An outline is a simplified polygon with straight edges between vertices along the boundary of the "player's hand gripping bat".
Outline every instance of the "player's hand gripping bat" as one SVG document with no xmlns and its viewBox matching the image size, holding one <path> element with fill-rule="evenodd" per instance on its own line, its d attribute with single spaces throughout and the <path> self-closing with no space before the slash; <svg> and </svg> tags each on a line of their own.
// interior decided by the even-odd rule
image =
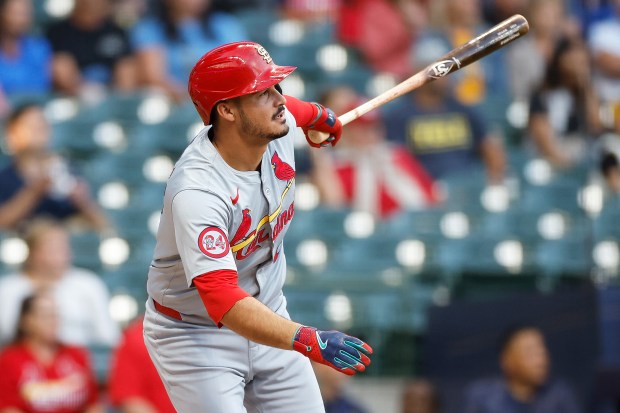
<svg viewBox="0 0 620 413">
<path fill-rule="evenodd" d="M 501 48 L 529 32 L 529 22 L 521 15 L 514 15 L 475 38 L 451 51 L 419 72 L 395 86 L 361 105 L 338 117 L 343 126 L 357 119 L 370 111 L 379 107 L 436 79 L 443 77 L 464 67 Z M 326 133 L 310 130 L 309 137 L 315 143 L 320 144 L 330 136 Z"/>
</svg>

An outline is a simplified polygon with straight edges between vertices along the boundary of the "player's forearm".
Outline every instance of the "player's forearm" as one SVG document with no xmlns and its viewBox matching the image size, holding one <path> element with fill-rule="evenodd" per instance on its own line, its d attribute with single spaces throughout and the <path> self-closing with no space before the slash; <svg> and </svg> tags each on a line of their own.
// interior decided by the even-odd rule
<svg viewBox="0 0 620 413">
<path fill-rule="evenodd" d="M 488 179 L 490 183 L 501 183 L 505 175 L 506 159 L 502 143 L 498 138 L 491 136 L 492 137 L 487 137 L 481 146 L 482 157 L 486 168 Z"/>
<path fill-rule="evenodd" d="M 33 187 L 25 187 L 8 201 L 4 205 L 0 206 L 0 228 L 11 228 L 30 213 L 37 204 L 41 196 L 39 191 Z"/>
<path fill-rule="evenodd" d="M 600 70 L 606 75 L 612 77 L 620 77 L 620 57 L 609 53 L 603 52 L 597 53 L 594 58 L 596 67 Z"/>
<path fill-rule="evenodd" d="M 96 230 L 101 232 L 109 228 L 109 224 L 106 217 L 99 207 L 93 203 L 92 204 L 80 206 L 80 212 L 83 218 Z"/>
<path fill-rule="evenodd" d="M 292 339 L 300 325 L 292 321 L 286 319 L 278 315 L 260 302 L 252 297 L 245 297 L 235 303 L 231 309 L 221 318 L 221 323 L 235 332 L 252 341 L 257 343 L 288 350 L 292 349 Z"/>
<path fill-rule="evenodd" d="M 569 161 L 561 152 L 555 143 L 554 133 L 548 119 L 543 115 L 534 115 L 530 120 L 530 130 L 532 138 L 541 154 L 549 161 L 558 166 L 564 166 Z"/>
<path fill-rule="evenodd" d="M 122 404 L 120 409 L 122 413 L 157 413 L 157 410 L 148 402 L 138 397 L 134 397 L 127 400 Z"/>
<path fill-rule="evenodd" d="M 105 411 L 102 405 L 98 403 L 91 405 L 85 410 L 85 413 L 105 413 Z"/>
</svg>

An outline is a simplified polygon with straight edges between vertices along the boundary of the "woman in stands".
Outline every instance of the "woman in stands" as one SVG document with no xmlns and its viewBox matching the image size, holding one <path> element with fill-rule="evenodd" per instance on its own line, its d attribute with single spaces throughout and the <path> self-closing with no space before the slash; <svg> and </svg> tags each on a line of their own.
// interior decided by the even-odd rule
<svg viewBox="0 0 620 413">
<path fill-rule="evenodd" d="M 57 339 L 59 320 L 55 303 L 50 295 L 43 292 L 28 297 L 23 301 L 15 341 L 0 354 L 0 413 L 103 413 L 103 407 L 98 401 L 96 382 L 85 349 L 63 345 Z"/>
<path fill-rule="evenodd" d="M 602 131 L 599 114 L 600 102 L 592 85 L 591 68 L 591 59 L 585 44 L 579 39 L 563 38 L 557 43 L 547 70 L 543 84 L 534 94 L 530 103 L 529 132 L 538 155 L 544 158 L 557 168 L 569 168 L 578 164 L 586 159 L 593 147 L 592 142 Z"/>
</svg>

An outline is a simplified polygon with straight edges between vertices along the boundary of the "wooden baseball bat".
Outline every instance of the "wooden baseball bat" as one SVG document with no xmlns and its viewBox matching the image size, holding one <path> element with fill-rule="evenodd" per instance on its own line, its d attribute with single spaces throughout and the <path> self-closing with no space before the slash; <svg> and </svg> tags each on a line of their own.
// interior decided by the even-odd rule
<svg viewBox="0 0 620 413">
<path fill-rule="evenodd" d="M 475 38 L 449 52 L 419 72 L 395 86 L 372 99 L 338 117 L 343 126 L 357 119 L 370 111 L 383 105 L 436 79 L 443 77 L 464 67 L 501 48 L 528 33 L 529 29 L 528 21 L 521 15 L 517 14 L 507 19 Z M 328 134 L 311 130 L 309 134 L 311 140 L 316 143 L 320 143 L 328 138 Z"/>
</svg>

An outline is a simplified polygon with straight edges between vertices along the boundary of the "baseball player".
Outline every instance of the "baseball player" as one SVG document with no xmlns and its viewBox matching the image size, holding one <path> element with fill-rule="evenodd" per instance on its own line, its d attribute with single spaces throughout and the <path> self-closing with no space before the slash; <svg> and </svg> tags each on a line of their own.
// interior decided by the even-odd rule
<svg viewBox="0 0 620 413">
<path fill-rule="evenodd" d="M 330 136 L 324 145 L 336 145 L 343 127 L 332 111 L 318 104 L 305 102 L 283 94 L 278 84 L 296 68 L 276 65 L 264 47 L 252 42 L 238 42 L 221 46 L 205 54 L 194 67 L 189 77 L 189 93 L 206 127 L 193 140 L 178 161 L 167 183 L 154 256 L 149 272 L 147 287 L 149 295 L 144 324 L 146 345 L 176 409 L 181 413 L 296 412 L 325 412 L 318 386 L 308 358 L 350 375 L 363 371 L 370 362 L 371 347 L 360 340 L 337 331 L 322 331 L 290 321 L 286 308 L 286 300 L 282 292 L 286 269 L 283 239 L 294 213 L 295 166 L 293 148 L 295 134 L 304 132 L 309 143 L 308 130 L 326 131 Z"/>
</svg>

